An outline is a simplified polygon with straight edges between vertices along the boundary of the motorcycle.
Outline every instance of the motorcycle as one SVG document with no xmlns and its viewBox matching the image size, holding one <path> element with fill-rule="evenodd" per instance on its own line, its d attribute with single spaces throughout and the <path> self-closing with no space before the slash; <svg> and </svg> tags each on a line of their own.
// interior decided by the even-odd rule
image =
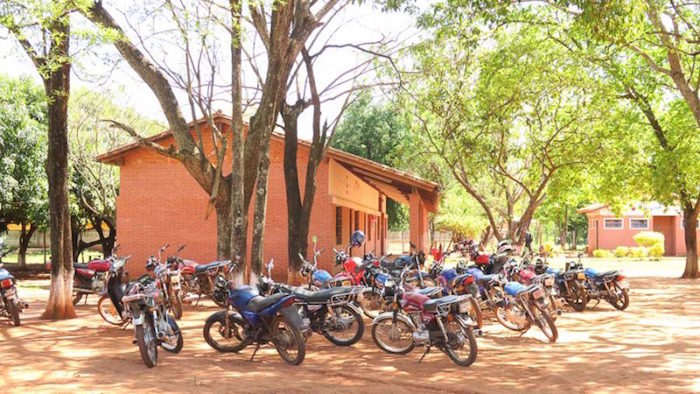
<svg viewBox="0 0 700 394">
<path fill-rule="evenodd" d="M 165 249 L 161 249 L 159 252 L 158 262 L 159 262 L 164 265 L 163 270 L 161 270 L 162 280 L 164 285 L 169 303 L 169 309 L 173 316 L 178 320 L 182 318 L 183 311 L 182 290 L 181 282 L 182 284 L 179 255 L 186 245 L 182 244 L 177 250 L 175 256 L 168 256 L 166 262 L 162 263 L 161 254 Z"/>
<path fill-rule="evenodd" d="M 145 365 L 149 368 L 156 366 L 158 358 L 158 346 L 169 353 L 179 353 L 183 346 L 183 338 L 176 322 L 168 313 L 168 309 L 166 301 L 167 294 L 162 279 L 162 270 L 167 269 L 159 264 L 153 265 L 151 260 L 147 265 L 147 270 L 154 269 L 155 279 L 146 274 L 138 280 L 127 285 L 126 294 L 121 300 L 126 312 L 130 314 L 134 329 L 136 341 L 139 347 L 141 357 Z"/>
<path fill-rule="evenodd" d="M 190 260 L 182 260 L 177 257 L 178 265 L 182 281 L 181 285 L 182 289 L 182 294 L 194 293 L 198 295 L 197 301 L 195 306 L 197 306 L 203 295 L 208 295 L 217 306 L 222 307 L 226 307 L 226 295 L 222 293 L 215 293 L 215 281 L 217 277 L 222 274 L 226 275 L 226 268 L 229 264 L 230 260 L 215 261 L 207 264 L 200 264 Z"/>
<path fill-rule="evenodd" d="M 14 326 L 20 326 L 21 323 L 20 316 L 21 311 L 29 306 L 20 300 L 16 286 L 16 279 L 7 270 L 3 268 L 2 258 L 10 252 L 10 250 L 2 251 L 0 250 L 0 316 L 4 316 L 10 319 Z M 2 244 L 0 242 L 0 249 Z"/>
<path fill-rule="evenodd" d="M 547 299 L 548 311 L 551 317 L 555 320 L 562 313 L 558 306 L 556 299 L 558 287 L 555 286 L 555 276 L 546 272 L 538 274 L 535 268 L 525 260 L 518 264 L 515 260 L 511 260 L 504 267 L 507 278 L 511 281 L 519 282 L 525 285 L 541 285 L 545 293 Z"/>
<path fill-rule="evenodd" d="M 260 276 L 257 287 L 260 293 L 269 295 L 277 293 L 281 293 L 294 295 L 304 321 L 308 320 L 310 328 L 309 335 L 305 335 L 306 339 L 313 332 L 319 333 L 332 343 L 339 346 L 349 346 L 354 344 L 362 338 L 365 328 L 360 310 L 354 304 L 356 297 L 360 297 L 364 287 L 337 287 L 312 291 L 299 287 L 275 283 L 271 278 L 272 260 L 267 265 L 268 277 Z M 311 265 L 309 261 L 305 261 L 304 265 Z"/>
<path fill-rule="evenodd" d="M 252 360 L 260 346 L 272 342 L 280 356 L 286 362 L 293 365 L 299 365 L 304 361 L 306 349 L 303 332 L 307 329 L 295 303 L 296 299 L 294 295 L 278 293 L 266 297 L 259 294 L 257 287 L 245 286 L 232 288 L 231 281 L 221 276 L 217 276 L 215 287 L 226 290 L 226 309 L 213 314 L 206 320 L 203 330 L 204 339 L 212 348 L 220 352 L 239 352 L 251 344 L 256 346 L 251 359 Z"/>
<path fill-rule="evenodd" d="M 114 261 L 114 257 L 110 256 L 105 259 L 94 259 L 85 264 L 73 262 L 74 274 L 74 279 L 73 294 L 74 292 L 73 304 L 76 305 L 84 298 L 86 303 L 88 295 L 93 294 L 99 295 L 104 294 L 105 289 L 107 272 Z M 112 254 L 116 253 L 118 247 L 114 247 Z M 50 270 L 50 263 L 48 263 Z"/>
<path fill-rule="evenodd" d="M 572 269 L 568 262 L 564 270 L 557 270 L 545 266 L 544 271 L 549 274 L 554 275 L 559 297 L 563 300 L 577 312 L 583 312 L 588 302 L 588 294 L 586 288 L 586 276 L 582 269 Z"/>
<path fill-rule="evenodd" d="M 132 256 L 127 256 L 115 259 L 108 272 L 105 293 L 99 298 L 97 306 L 99 315 L 108 323 L 113 325 L 122 326 L 130 322 L 130 316 L 124 313 L 124 306 L 122 302 L 122 298 L 125 293 L 129 278 L 128 272 L 125 271 L 125 265 Z"/>
<path fill-rule="evenodd" d="M 422 251 L 417 251 L 416 245 L 411 242 L 410 245 L 410 254 L 402 256 L 389 263 L 385 258 L 381 259 L 380 266 L 388 271 L 394 278 L 394 280 L 398 280 L 398 276 L 402 273 L 404 267 L 408 267 L 411 269 L 411 273 L 406 279 L 406 283 L 416 283 L 419 288 L 435 287 L 435 281 L 431 278 L 430 273 L 423 271 L 425 263 L 425 253 Z"/>
<path fill-rule="evenodd" d="M 471 305 L 467 296 L 460 296 L 450 295 L 435 299 L 431 299 L 423 294 L 405 291 L 404 286 L 409 267 L 405 267 L 400 275 L 400 281 L 393 291 L 392 311 L 382 313 L 373 320 L 372 337 L 376 345 L 383 351 L 393 354 L 407 354 L 417 346 L 425 346 L 426 350 L 420 361 L 429 353 L 432 347 L 436 347 L 445 352 L 451 360 L 458 365 L 466 367 L 471 365 L 477 358 L 477 344 L 472 327 L 474 323 L 468 315 Z"/>
<path fill-rule="evenodd" d="M 629 305 L 629 283 L 624 275 L 618 270 L 613 270 L 604 272 L 600 272 L 592 268 L 584 268 L 580 262 L 570 266 L 574 269 L 582 269 L 586 278 L 586 292 L 588 300 L 595 299 L 597 302 L 595 306 L 602 300 L 606 301 L 618 310 L 624 311 Z"/>
<path fill-rule="evenodd" d="M 550 342 L 556 342 L 558 336 L 558 332 L 553 319 L 547 311 L 549 310 L 548 301 L 543 288 L 541 285 L 534 285 L 526 286 L 518 282 L 511 281 L 504 284 L 503 288 L 505 296 L 497 309 L 496 314 L 498 319 L 505 327 L 515 331 L 524 332 L 530 329 L 533 324 L 540 329 Z M 502 309 L 503 313 L 499 313 L 499 309 Z M 505 317 L 505 321 L 501 320 Z"/>
</svg>

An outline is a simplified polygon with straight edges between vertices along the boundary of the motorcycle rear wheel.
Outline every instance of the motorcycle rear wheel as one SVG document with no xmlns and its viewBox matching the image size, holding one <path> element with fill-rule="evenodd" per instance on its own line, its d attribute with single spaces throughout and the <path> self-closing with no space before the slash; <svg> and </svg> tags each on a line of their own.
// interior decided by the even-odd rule
<svg viewBox="0 0 700 394">
<path fill-rule="evenodd" d="M 103 319 L 108 323 L 113 325 L 120 326 L 126 322 L 122 318 L 118 313 L 111 300 L 108 296 L 101 296 L 98 302 L 97 306 L 98 312 Z"/>
<path fill-rule="evenodd" d="M 152 322 L 152 318 L 147 315 L 144 319 L 144 324 L 135 326 L 135 333 L 141 356 L 144 363 L 148 368 L 154 368 L 157 364 L 158 352 L 154 328 Z"/>
<path fill-rule="evenodd" d="M 535 317 L 535 323 L 551 343 L 557 342 L 558 335 L 558 331 L 554 322 L 552 318 L 546 310 L 541 309 L 539 305 L 535 305 L 533 309 L 533 313 Z"/>
<path fill-rule="evenodd" d="M 374 322 L 372 329 L 372 336 L 373 340 L 377 346 L 386 353 L 395 354 L 406 354 L 410 352 L 414 349 L 415 345 L 413 341 L 413 328 L 402 320 L 398 318 L 394 324 L 391 315 Z"/>
<path fill-rule="evenodd" d="M 231 352 L 236 353 L 246 347 L 248 343 L 245 336 L 245 328 L 247 324 L 240 318 L 231 313 L 229 313 L 228 332 L 227 331 L 225 313 L 229 312 L 218 312 L 210 316 L 206 321 L 203 330 L 203 335 L 205 340 L 211 347 L 219 352 Z"/>
<path fill-rule="evenodd" d="M 170 327 L 170 334 L 176 333 L 177 337 L 176 344 L 172 347 L 166 342 L 161 342 L 161 346 L 165 351 L 176 354 L 182 350 L 184 342 L 182 335 L 178 326 L 174 318 L 168 315 L 166 318 Z"/>
<path fill-rule="evenodd" d="M 16 303 L 12 300 L 5 299 L 5 305 L 7 309 L 8 314 L 11 318 L 12 322 L 14 326 L 20 326 L 21 324 L 19 313 L 19 309 Z"/>
<path fill-rule="evenodd" d="M 567 303 L 577 312 L 583 312 L 585 309 L 588 302 L 588 296 L 585 288 L 579 287 L 572 289 L 572 296 L 566 298 Z"/>
<path fill-rule="evenodd" d="M 616 296 L 614 302 L 609 302 L 612 306 L 621 311 L 624 311 L 629 305 L 630 300 L 629 299 L 629 294 L 628 289 L 619 289 L 615 284 L 615 289 L 620 291 Z"/>
<path fill-rule="evenodd" d="M 283 316 L 277 316 L 273 322 L 271 336 L 274 345 L 278 353 L 283 360 L 289 364 L 294 365 L 298 365 L 302 363 L 305 357 L 305 340 L 300 330 L 288 321 L 290 320 Z"/>
<path fill-rule="evenodd" d="M 363 300 L 358 305 L 362 310 L 364 315 L 371 319 L 375 319 L 377 315 L 383 311 L 382 305 L 383 303 L 383 299 L 381 293 L 377 289 L 373 289 L 368 291 L 363 294 Z"/>
<path fill-rule="evenodd" d="M 355 310 L 351 307 L 347 305 L 343 305 L 334 308 L 330 308 L 325 318 L 324 325 L 325 330 L 324 335 L 331 343 L 340 346 L 349 346 L 354 344 L 362 338 L 365 327 L 362 316 Z M 328 330 L 328 325 L 332 323 L 334 318 L 339 320 L 340 319 L 351 321 L 350 326 L 347 330 L 338 331 Z M 353 333 L 353 328 L 355 328 L 354 335 L 349 335 Z M 344 334 L 341 336 L 338 334 Z"/>
<path fill-rule="evenodd" d="M 445 345 L 444 349 L 450 359 L 459 366 L 468 367 L 476 361 L 478 350 L 476 340 L 473 331 L 470 327 L 463 328 L 458 322 L 454 321 L 448 323 L 445 327 L 448 337 L 449 342 Z M 462 354 L 466 350 L 467 355 Z M 468 349 L 463 348 L 468 345 Z M 462 337 L 460 342 L 460 336 Z"/>
<path fill-rule="evenodd" d="M 506 328 L 514 331 L 523 332 L 530 328 L 530 324 L 525 315 L 521 311 L 521 316 L 516 316 L 512 305 L 508 304 L 506 307 L 499 305 L 494 310 L 497 320 Z M 514 317 L 520 318 L 522 320 L 519 325 L 518 321 L 514 321 Z"/>
</svg>

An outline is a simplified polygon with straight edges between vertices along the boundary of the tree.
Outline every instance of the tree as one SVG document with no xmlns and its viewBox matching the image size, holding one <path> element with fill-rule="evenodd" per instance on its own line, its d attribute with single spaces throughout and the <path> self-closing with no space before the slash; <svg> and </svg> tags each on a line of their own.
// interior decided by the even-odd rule
<svg viewBox="0 0 700 394">
<path fill-rule="evenodd" d="M 37 229 L 44 226 L 48 219 L 46 212 L 48 203 L 46 197 L 47 189 L 44 166 L 47 148 L 46 137 L 46 102 L 44 92 L 29 79 L 16 79 L 0 76 L 0 164 L 0 232 L 7 231 L 7 224 L 19 224 L 21 229 L 18 252 L 18 262 L 21 269 L 26 269 L 26 253 L 30 239 Z"/>
<path fill-rule="evenodd" d="M 404 162 L 402 145 L 408 136 L 410 127 L 400 111 L 391 103 L 378 104 L 373 102 L 370 92 L 363 92 L 348 108 L 346 113 L 336 131 L 331 143 L 333 147 L 374 161 L 383 164 L 404 169 L 408 163 Z M 401 231 L 408 228 L 408 208 L 391 199 L 387 199 L 388 228 L 393 231 Z"/>
<path fill-rule="evenodd" d="M 414 138 L 424 142 L 428 151 L 450 169 L 455 179 L 480 206 L 489 223 L 487 235 L 492 233 L 498 240 L 512 239 L 521 245 L 537 209 L 545 199 L 547 188 L 552 181 L 582 166 L 587 159 L 598 150 L 601 138 L 598 126 L 605 117 L 608 106 L 607 97 L 586 75 L 580 63 L 565 56 L 564 49 L 545 40 L 545 34 L 534 28 L 523 27 L 495 32 L 486 38 L 447 30 L 435 34 L 434 38 L 420 44 L 413 52 L 419 71 L 406 88 L 406 103 L 416 120 Z"/>
<path fill-rule="evenodd" d="M 243 105 L 241 75 L 243 36 L 241 32 L 242 11 L 246 8 L 242 1 L 232 0 L 226 5 L 207 2 L 189 7 L 168 1 L 165 8 L 179 35 L 177 42 L 182 46 L 185 66 L 185 79 L 149 56 L 149 48 L 139 48 L 134 42 L 144 42 L 141 36 L 133 41 L 100 1 L 94 2 L 84 15 L 98 26 L 112 32 L 118 37 L 113 43 L 120 54 L 153 92 L 157 98 L 175 138 L 176 146 L 166 148 L 148 141 L 127 125 L 113 122 L 117 126 L 127 131 L 144 146 L 181 162 L 202 188 L 210 195 L 217 214 L 217 254 L 222 257 L 242 258 L 244 264 L 239 265 L 239 269 L 246 268 L 247 216 L 253 195 L 255 199 L 251 264 L 252 272 L 259 273 L 262 269 L 262 251 L 265 210 L 267 199 L 267 172 L 269 165 L 269 142 L 278 112 L 278 105 L 285 94 L 286 82 L 296 59 L 305 42 L 336 4 L 338 0 L 330 0 L 322 4 L 301 0 L 267 5 L 263 2 L 248 3 L 249 20 L 266 51 L 266 76 L 258 78 L 260 97 L 245 136 L 242 123 Z M 212 23 L 218 23 L 228 31 L 231 51 L 232 121 L 233 168 L 230 176 L 223 176 L 223 158 L 229 143 L 217 125 L 213 123 L 213 93 L 213 76 L 216 71 L 213 28 Z M 210 161 L 203 148 L 203 140 L 191 136 L 187 122 L 182 114 L 173 86 L 183 87 L 194 113 L 198 111 L 204 115 L 215 137 L 216 160 Z M 220 9 L 226 9 L 227 15 L 216 14 Z M 205 71 L 210 72 L 211 79 L 205 80 Z M 208 69 L 199 68 L 205 62 Z"/>
<path fill-rule="evenodd" d="M 67 123 L 68 119 L 68 102 L 70 94 L 70 74 L 71 68 L 70 45 L 70 10 L 77 5 L 74 1 L 56 1 L 48 2 L 40 0 L 18 2 L 6 0 L 0 4 L 0 23 L 13 35 L 32 62 L 43 81 L 48 103 L 48 150 L 46 160 L 46 170 L 48 181 L 48 187 L 52 261 L 50 294 L 46 309 L 42 317 L 46 319 L 60 319 L 76 317 L 72 302 L 72 288 L 73 276 L 70 219 L 68 189 L 69 155 Z"/>
</svg>

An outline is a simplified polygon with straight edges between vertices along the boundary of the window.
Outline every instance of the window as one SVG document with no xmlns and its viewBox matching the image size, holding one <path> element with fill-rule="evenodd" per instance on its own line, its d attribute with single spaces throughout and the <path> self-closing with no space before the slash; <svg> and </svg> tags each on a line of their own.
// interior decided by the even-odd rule
<svg viewBox="0 0 700 394">
<path fill-rule="evenodd" d="M 340 207 L 336 207 L 335 213 L 336 219 L 335 235 L 336 241 L 336 245 L 341 244 L 342 244 L 342 208 Z"/>
<path fill-rule="evenodd" d="M 354 224 L 354 230 L 359 230 L 360 228 L 360 213 L 359 211 L 355 211 Z"/>
<path fill-rule="evenodd" d="M 604 229 L 620 230 L 623 229 L 623 219 L 619 219 L 615 218 L 617 219 L 604 219 Z"/>
<path fill-rule="evenodd" d="M 629 219 L 630 225 L 630 229 L 649 229 L 649 220 L 647 219 Z"/>
</svg>

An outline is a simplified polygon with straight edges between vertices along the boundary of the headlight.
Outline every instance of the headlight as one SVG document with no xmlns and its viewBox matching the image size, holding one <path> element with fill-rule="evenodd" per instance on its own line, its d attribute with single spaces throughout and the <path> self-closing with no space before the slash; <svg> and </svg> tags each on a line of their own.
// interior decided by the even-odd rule
<svg viewBox="0 0 700 394">
<path fill-rule="evenodd" d="M 585 280 L 586 279 L 585 274 L 586 273 L 580 272 L 578 273 L 577 274 L 577 279 L 581 280 Z"/>
</svg>

